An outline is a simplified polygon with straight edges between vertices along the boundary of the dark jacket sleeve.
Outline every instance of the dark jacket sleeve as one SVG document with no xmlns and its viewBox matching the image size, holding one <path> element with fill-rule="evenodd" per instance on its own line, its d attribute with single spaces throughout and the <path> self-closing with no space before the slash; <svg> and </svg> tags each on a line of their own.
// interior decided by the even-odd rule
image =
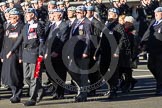
<svg viewBox="0 0 162 108">
<path fill-rule="evenodd" d="M 86 34 L 85 32 L 86 38 L 86 42 L 87 46 L 84 51 L 84 55 L 85 54 L 89 55 L 90 51 L 90 37 L 92 34 L 92 27 L 91 23 L 87 23 L 85 27 L 84 25 L 85 30 Z"/>
<path fill-rule="evenodd" d="M 116 31 L 118 35 L 119 44 L 117 41 L 118 45 L 118 46 L 115 52 L 115 54 L 118 54 L 119 56 L 120 50 L 122 47 L 124 43 L 126 38 L 126 34 L 124 30 L 123 25 L 122 27 L 119 23 L 115 29 L 115 33 Z"/>
<path fill-rule="evenodd" d="M 54 51 L 57 53 L 61 54 L 62 53 L 62 49 L 64 44 L 68 39 L 68 33 L 69 35 L 68 29 L 69 31 L 68 26 L 67 24 L 64 24 L 59 28 L 58 33 L 55 34 L 57 39 L 57 44 L 54 45 L 56 45 L 53 50 Z"/>
<path fill-rule="evenodd" d="M 19 49 L 19 45 L 22 43 L 23 39 L 23 33 L 21 33 L 19 37 L 18 36 L 17 40 L 11 49 L 11 52 L 14 52 L 18 47 Z"/>
<path fill-rule="evenodd" d="M 45 28 L 43 24 L 39 22 L 38 21 L 37 33 L 39 40 L 39 55 L 43 56 L 44 52 L 44 48 L 45 38 L 45 34 L 44 30 Z"/>
<path fill-rule="evenodd" d="M 142 51 L 146 51 L 147 47 L 147 43 L 150 35 L 150 28 L 153 24 L 155 21 L 154 19 L 150 24 L 148 28 L 144 34 L 141 40 L 140 46 L 141 44 L 141 49 Z"/>
</svg>

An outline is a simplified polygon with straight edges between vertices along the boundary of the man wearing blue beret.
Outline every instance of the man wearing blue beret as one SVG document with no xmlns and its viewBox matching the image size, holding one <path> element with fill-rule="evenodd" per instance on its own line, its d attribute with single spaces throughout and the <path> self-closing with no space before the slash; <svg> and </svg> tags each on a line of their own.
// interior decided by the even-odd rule
<svg viewBox="0 0 162 108">
<path fill-rule="evenodd" d="M 63 48 L 65 43 L 68 39 L 69 35 L 69 27 L 67 23 L 63 20 L 63 10 L 62 10 L 58 8 L 57 9 L 53 9 L 52 17 L 54 17 L 54 23 L 50 26 L 48 35 L 47 39 L 47 43 L 49 43 L 51 39 L 53 39 L 51 51 L 50 53 L 48 47 L 49 44 L 47 44 L 45 53 L 46 51 L 45 58 L 47 57 L 47 55 L 51 58 L 52 64 L 53 67 L 58 76 L 62 79 L 63 83 L 62 84 L 64 85 L 66 80 L 67 70 L 63 62 L 62 51 L 63 53 Z M 53 85 L 56 85 L 56 91 L 53 95 L 53 99 L 63 99 L 64 97 L 64 88 L 57 83 L 55 79 L 57 79 L 58 78 L 54 75 L 52 74 L 55 72 L 47 71 L 50 78 L 51 78 Z"/>
<path fill-rule="evenodd" d="M 43 89 L 41 85 L 41 72 L 38 74 L 35 73 L 37 59 L 43 57 L 44 38 L 44 27 L 38 20 L 37 22 L 36 10 L 33 8 L 28 8 L 26 11 L 25 15 L 25 19 L 27 22 L 23 28 L 21 33 L 16 42 L 10 50 L 8 54 L 7 53 L 6 58 L 10 59 L 15 52 L 21 45 L 21 43 L 23 43 L 22 48 L 23 53 L 22 54 L 23 68 L 24 78 L 27 84 L 29 85 L 30 89 L 30 97 L 28 101 L 23 104 L 26 106 L 32 106 L 36 105 L 36 102 L 38 102 L 42 99 L 43 93 Z"/>
<path fill-rule="evenodd" d="M 142 46 L 143 51 L 147 51 L 149 53 L 148 64 L 148 68 L 154 76 L 154 77 L 156 80 L 156 95 L 160 95 L 161 97 L 162 93 L 162 71 L 161 73 L 162 68 L 161 63 L 162 65 L 162 49 L 161 51 L 162 45 L 162 7 L 159 7 L 154 10 L 155 16 L 155 20 L 152 21 L 149 26 L 142 39 L 141 43 L 143 47 Z"/>
<path fill-rule="evenodd" d="M 69 42 L 70 45 L 68 51 L 69 49 L 69 63 L 70 61 L 69 70 L 71 72 L 69 72 L 72 77 L 73 80 L 77 83 L 78 87 L 78 93 L 75 99 L 76 102 L 80 102 L 87 101 L 87 94 L 88 90 L 85 88 L 88 84 L 88 72 L 89 64 L 90 42 L 90 37 L 92 34 L 92 30 L 91 23 L 86 16 L 86 8 L 83 6 L 78 6 L 76 9 L 76 13 L 77 19 L 74 23 L 71 28 Z M 77 43 L 75 43 L 74 39 L 78 40 L 77 41 Z M 70 47 L 75 46 L 73 49 Z M 73 51 L 74 49 L 74 53 Z"/>
<path fill-rule="evenodd" d="M 92 31 L 93 35 L 91 37 L 90 46 L 91 44 L 90 57 L 90 68 L 94 65 L 96 61 L 93 59 L 93 57 L 95 53 L 96 48 L 100 39 L 100 35 L 103 28 L 101 22 L 97 20 L 94 16 L 95 8 L 94 6 L 87 6 L 86 8 L 87 12 L 86 17 L 90 20 L 92 24 L 92 28 L 93 32 Z M 90 72 L 88 76 L 90 81 L 90 83 L 91 85 L 96 83 L 101 77 L 100 73 L 98 72 L 100 71 L 95 71 L 97 72 Z M 91 96 L 95 96 L 96 92 L 96 88 L 95 90 L 91 90 L 89 94 Z"/>
<path fill-rule="evenodd" d="M 3 62 L 2 71 L 2 80 L 3 84 L 8 85 L 12 92 L 12 97 L 10 98 L 10 102 L 13 103 L 19 103 L 20 101 L 21 96 L 22 92 L 23 84 L 23 78 L 22 61 L 22 53 L 21 46 L 17 49 L 10 59 L 6 59 L 6 54 L 7 54 L 10 49 L 11 51 L 12 46 L 13 46 L 20 35 L 21 33 L 21 29 L 22 29 L 24 25 L 20 20 L 20 15 L 19 11 L 13 8 L 13 9 L 9 11 L 10 17 L 10 23 L 8 27 L 4 30 L 6 31 L 4 36 L 3 45 L 1 53 L 1 58 Z"/>
</svg>

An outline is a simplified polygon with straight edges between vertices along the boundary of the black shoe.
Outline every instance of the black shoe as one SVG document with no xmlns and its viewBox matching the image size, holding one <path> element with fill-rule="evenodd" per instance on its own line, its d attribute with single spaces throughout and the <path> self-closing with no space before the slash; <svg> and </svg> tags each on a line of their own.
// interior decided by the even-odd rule
<svg viewBox="0 0 162 108">
<path fill-rule="evenodd" d="M 117 97 L 117 91 L 116 87 L 112 89 L 111 89 L 109 94 L 108 99 L 113 99 Z"/>
<path fill-rule="evenodd" d="M 86 102 L 87 101 L 87 97 L 76 96 L 75 98 L 74 96 L 75 102 Z"/>
<path fill-rule="evenodd" d="M 55 100 L 64 99 L 64 95 L 60 95 L 56 93 L 54 93 L 52 99 Z"/>
<path fill-rule="evenodd" d="M 38 103 L 43 99 L 44 95 L 44 90 L 42 88 L 42 92 L 41 90 L 39 94 L 38 92 L 37 103 Z"/>
<path fill-rule="evenodd" d="M 160 96 L 162 96 L 162 90 L 157 90 L 155 95 Z"/>
<path fill-rule="evenodd" d="M 110 91 L 108 91 L 102 95 L 106 96 L 109 96 L 110 95 Z"/>
<path fill-rule="evenodd" d="M 92 92 L 91 90 L 88 94 L 88 97 L 91 97 L 96 96 L 96 91 L 94 89 Z"/>
<path fill-rule="evenodd" d="M 129 93 L 130 92 L 130 88 L 128 87 L 124 87 L 126 88 L 122 88 L 122 93 Z"/>
<path fill-rule="evenodd" d="M 36 101 L 32 100 L 30 100 L 26 102 L 25 101 L 24 106 L 35 106 L 36 105 Z"/>
<path fill-rule="evenodd" d="M 130 89 L 133 90 L 135 85 L 138 81 L 137 80 L 133 78 L 131 82 L 131 86 Z"/>
<path fill-rule="evenodd" d="M 20 98 L 16 97 L 12 97 L 10 100 L 11 103 L 20 103 Z"/>
</svg>

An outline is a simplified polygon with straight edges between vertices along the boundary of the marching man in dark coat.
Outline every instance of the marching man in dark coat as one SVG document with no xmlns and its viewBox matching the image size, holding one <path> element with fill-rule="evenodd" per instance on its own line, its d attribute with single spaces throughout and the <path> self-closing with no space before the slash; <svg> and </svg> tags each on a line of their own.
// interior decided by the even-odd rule
<svg viewBox="0 0 162 108">
<path fill-rule="evenodd" d="M 162 95 L 162 49 L 161 51 L 162 45 L 162 7 L 157 7 L 159 8 L 156 8 L 154 12 L 155 14 L 155 20 L 154 20 L 150 23 L 149 27 L 145 33 L 142 39 L 142 44 L 143 44 L 142 46 L 143 50 L 148 52 L 149 53 L 148 66 L 149 69 L 154 76 L 156 80 L 157 84 L 156 85 L 156 94 L 158 95 Z"/>
<path fill-rule="evenodd" d="M 4 84 L 9 86 L 11 88 L 12 92 L 12 97 L 10 99 L 11 103 L 16 103 L 20 102 L 20 97 L 22 92 L 23 82 L 23 72 L 21 66 L 23 64 L 19 64 L 21 63 L 22 56 L 20 55 L 22 54 L 21 50 L 21 46 L 15 50 L 15 51 L 9 59 L 6 58 L 6 55 L 11 49 L 15 43 L 17 39 L 20 35 L 21 33 L 21 29 L 22 29 L 24 24 L 20 21 L 19 12 L 19 11 L 13 9 L 9 11 L 10 15 L 10 24 L 6 30 L 5 31 L 4 39 L 3 41 L 3 45 L 1 53 L 3 63 L 2 70 L 2 80 Z"/>
<path fill-rule="evenodd" d="M 29 101 L 25 102 L 24 105 L 27 106 L 34 106 L 36 103 L 36 101 L 40 101 L 42 97 L 43 91 L 41 84 L 41 71 L 36 77 L 35 74 L 36 62 L 38 57 L 41 58 L 43 54 L 43 50 L 44 40 L 44 28 L 42 25 L 42 24 L 35 20 L 36 18 L 36 10 L 33 8 L 28 8 L 26 11 L 25 18 L 27 22 L 23 28 L 21 34 L 14 45 L 13 46 L 10 51 L 6 56 L 9 59 L 13 56 L 15 52 L 22 42 L 23 45 L 22 50 L 23 50 L 22 57 L 23 64 L 24 78 L 29 86 L 30 88 L 30 97 Z"/>
<path fill-rule="evenodd" d="M 50 39 L 54 38 L 54 40 L 52 44 L 51 52 L 47 53 L 49 52 L 46 52 L 45 56 L 48 55 L 50 56 L 51 55 L 52 63 L 53 67 L 57 74 L 63 81 L 64 82 L 66 81 L 66 77 L 67 71 L 65 66 L 63 62 L 62 55 L 62 50 L 65 43 L 68 39 L 69 31 L 68 33 L 69 28 L 68 24 L 64 21 L 62 20 L 63 16 L 63 12 L 62 10 L 57 8 L 58 9 L 53 9 L 51 14 L 55 15 L 54 16 L 54 23 L 51 25 L 47 40 L 47 43 Z M 56 93 L 53 95 L 53 99 L 60 99 L 64 98 L 64 88 L 62 87 L 54 81 L 53 81 L 54 85 L 55 83 L 57 87 L 56 89 Z M 49 50 L 48 48 L 46 49 Z M 46 46 L 48 47 L 48 45 Z M 48 53 L 52 53 L 50 54 Z M 56 79 L 52 79 L 54 80 Z"/>
<path fill-rule="evenodd" d="M 73 80 L 77 83 L 78 87 L 78 94 L 75 98 L 75 101 L 78 102 L 82 102 L 87 100 L 87 90 L 84 90 L 84 87 L 88 85 L 88 77 L 89 59 L 89 55 L 90 35 L 92 34 L 92 30 L 91 23 L 85 16 L 86 16 L 86 8 L 83 6 L 78 6 L 76 9 L 76 13 L 77 19 L 73 24 L 71 28 L 70 35 L 70 39 L 69 41 L 70 45 L 69 47 L 70 53 L 69 57 L 70 61 L 69 68 L 71 72 L 70 71 L 70 76 L 71 74 Z M 75 38 L 77 42 L 75 44 L 75 40 L 74 40 Z M 74 46 L 74 48 L 70 48 L 73 46 Z"/>
</svg>

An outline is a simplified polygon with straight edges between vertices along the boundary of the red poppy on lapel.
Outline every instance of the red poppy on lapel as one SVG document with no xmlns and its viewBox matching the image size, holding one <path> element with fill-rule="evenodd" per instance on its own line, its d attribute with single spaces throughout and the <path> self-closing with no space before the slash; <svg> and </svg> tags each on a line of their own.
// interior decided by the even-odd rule
<svg viewBox="0 0 162 108">
<path fill-rule="evenodd" d="M 30 28 L 29 33 L 30 31 L 30 33 L 35 31 L 35 29 L 34 28 Z"/>
<path fill-rule="evenodd" d="M 86 23 L 85 22 L 84 19 L 81 23 L 82 24 Z"/>
<path fill-rule="evenodd" d="M 9 30 L 13 31 L 17 29 L 16 28 L 12 28 Z"/>
</svg>

